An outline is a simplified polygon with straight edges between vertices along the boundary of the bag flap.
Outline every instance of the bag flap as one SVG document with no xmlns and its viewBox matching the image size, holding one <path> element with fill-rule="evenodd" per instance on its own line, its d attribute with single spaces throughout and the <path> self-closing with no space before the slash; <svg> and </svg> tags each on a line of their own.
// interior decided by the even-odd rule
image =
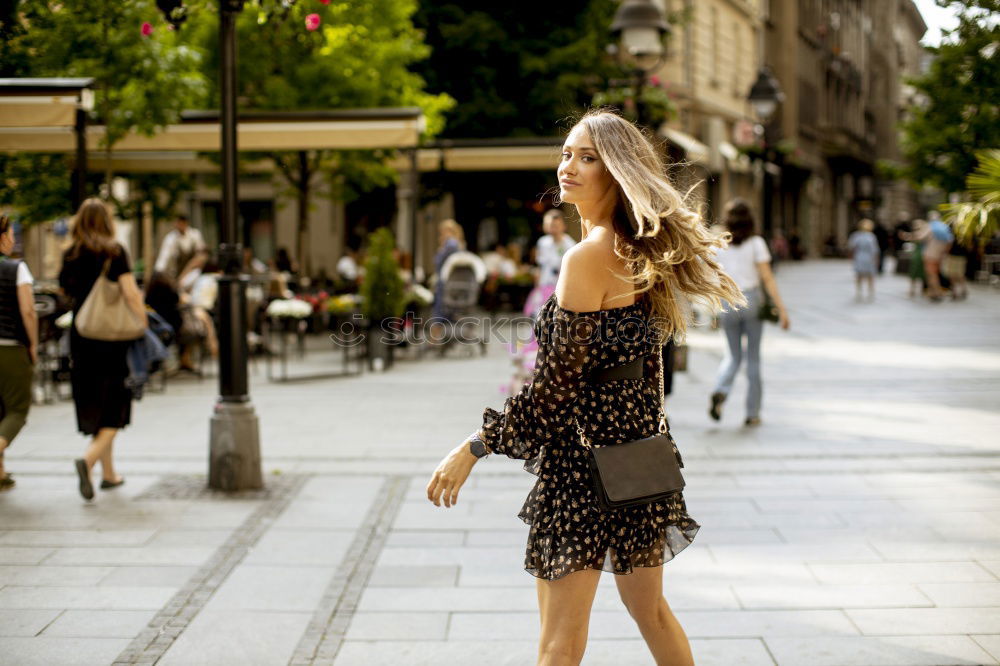
<svg viewBox="0 0 1000 666">
<path fill-rule="evenodd" d="M 596 445 L 591 449 L 597 473 L 609 499 L 613 502 L 683 490 L 685 484 L 671 440 L 667 434 L 659 434 L 651 437 L 622 444 Z"/>
</svg>

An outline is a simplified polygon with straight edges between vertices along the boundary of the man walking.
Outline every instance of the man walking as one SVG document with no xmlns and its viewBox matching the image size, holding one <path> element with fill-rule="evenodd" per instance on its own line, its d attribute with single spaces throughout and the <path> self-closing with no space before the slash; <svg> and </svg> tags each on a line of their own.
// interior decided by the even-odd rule
<svg viewBox="0 0 1000 666">
<path fill-rule="evenodd" d="M 201 233 L 198 229 L 190 227 L 188 219 L 184 214 L 176 216 L 174 228 L 163 239 L 155 265 L 155 271 L 164 273 L 178 290 L 183 276 L 190 271 L 201 266 L 206 259 L 205 252 L 206 246 Z"/>
<path fill-rule="evenodd" d="M 565 233 L 565 222 L 563 212 L 558 209 L 551 209 L 544 214 L 543 221 L 543 230 L 545 234 L 536 243 L 536 262 L 540 269 L 538 286 L 552 286 L 556 284 L 563 256 L 569 249 L 575 245 L 575 241 Z"/>
</svg>

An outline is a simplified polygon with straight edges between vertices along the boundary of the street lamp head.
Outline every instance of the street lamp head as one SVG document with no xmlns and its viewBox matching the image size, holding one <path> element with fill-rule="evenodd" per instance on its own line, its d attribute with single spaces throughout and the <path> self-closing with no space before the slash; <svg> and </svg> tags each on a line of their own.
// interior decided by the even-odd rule
<svg viewBox="0 0 1000 666">
<path fill-rule="evenodd" d="M 665 54 L 664 39 L 670 32 L 670 27 L 659 7 L 651 0 L 624 0 L 616 11 L 611 27 L 612 34 L 619 45 L 617 49 L 618 56 L 623 65 L 630 66 L 648 73 L 661 62 Z"/>
<path fill-rule="evenodd" d="M 749 93 L 748 99 L 761 122 L 766 123 L 776 111 L 778 106 L 784 99 L 784 95 L 777 80 L 765 65 L 759 71 L 758 76 Z"/>
</svg>

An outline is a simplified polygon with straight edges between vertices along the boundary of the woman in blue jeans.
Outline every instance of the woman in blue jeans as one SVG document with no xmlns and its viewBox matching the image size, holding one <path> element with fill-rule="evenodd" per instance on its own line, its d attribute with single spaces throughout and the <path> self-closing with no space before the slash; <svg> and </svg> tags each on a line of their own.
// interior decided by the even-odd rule
<svg viewBox="0 0 1000 666">
<path fill-rule="evenodd" d="M 723 223 L 733 239 L 728 247 L 717 252 L 717 258 L 722 267 L 734 280 L 747 298 L 747 306 L 737 309 L 728 307 L 720 316 L 720 323 L 728 341 L 728 353 L 719 368 L 715 388 L 712 394 L 709 412 L 712 419 L 720 420 L 722 406 L 730 391 L 743 357 L 743 338 L 746 338 L 747 375 L 749 386 L 747 398 L 745 425 L 759 425 L 762 388 L 760 370 L 760 351 L 763 323 L 758 314 L 764 299 L 762 288 L 766 289 L 779 312 L 779 321 L 782 328 L 788 330 L 790 322 L 770 266 L 771 257 L 764 239 L 754 233 L 754 218 L 749 205 L 745 200 L 737 198 L 726 204 Z"/>
</svg>

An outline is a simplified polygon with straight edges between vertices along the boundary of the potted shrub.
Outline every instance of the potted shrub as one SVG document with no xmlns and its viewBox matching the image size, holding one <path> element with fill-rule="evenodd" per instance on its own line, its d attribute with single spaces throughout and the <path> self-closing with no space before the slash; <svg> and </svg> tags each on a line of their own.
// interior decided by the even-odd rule
<svg viewBox="0 0 1000 666">
<path fill-rule="evenodd" d="M 402 316 L 405 304 L 404 289 L 405 285 L 400 273 L 400 267 L 393 255 L 395 241 L 390 229 L 383 227 L 368 235 L 368 250 L 364 276 L 361 283 L 360 292 L 362 313 L 368 321 L 368 345 L 369 367 L 374 369 L 378 364 L 387 367 L 392 364 L 391 335 L 384 332 L 390 328 L 388 320 L 398 319 Z"/>
</svg>

